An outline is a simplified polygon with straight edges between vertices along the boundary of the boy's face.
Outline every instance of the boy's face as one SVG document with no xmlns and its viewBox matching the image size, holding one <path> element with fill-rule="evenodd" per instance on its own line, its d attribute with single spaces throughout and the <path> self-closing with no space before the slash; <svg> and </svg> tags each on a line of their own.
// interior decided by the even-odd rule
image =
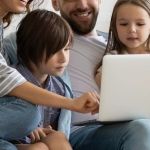
<svg viewBox="0 0 150 150">
<path fill-rule="evenodd" d="M 70 25 L 75 33 L 80 34 L 82 35 L 87 34 L 91 32 L 95 26 L 96 23 L 99 10 L 99 6 L 100 0 L 52 0 L 53 8 L 54 6 L 55 10 L 60 10 L 60 13 L 63 18 L 67 20 L 67 21 Z"/>
<path fill-rule="evenodd" d="M 69 51 L 70 47 L 68 45 L 69 41 L 66 46 L 62 49 L 60 50 L 51 57 L 49 58 L 47 62 L 45 62 L 45 59 L 42 64 L 38 66 L 38 70 L 40 70 L 40 74 L 48 74 L 54 76 L 58 76 L 62 75 L 65 69 L 68 64 L 69 60 Z"/>
<path fill-rule="evenodd" d="M 146 49 L 145 44 L 148 39 L 150 35 L 150 17 L 146 10 L 139 6 L 138 6 L 131 4 L 124 4 L 120 6 L 117 12 L 116 25 L 118 36 L 120 41 L 126 46 L 129 53 L 145 53 Z"/>
</svg>

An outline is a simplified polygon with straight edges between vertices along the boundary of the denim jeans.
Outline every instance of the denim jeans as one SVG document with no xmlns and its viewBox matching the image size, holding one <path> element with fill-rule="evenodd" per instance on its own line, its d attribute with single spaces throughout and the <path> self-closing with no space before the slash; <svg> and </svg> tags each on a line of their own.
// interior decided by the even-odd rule
<svg viewBox="0 0 150 150">
<path fill-rule="evenodd" d="M 138 120 L 130 121 L 130 122 L 114 124 L 110 125 L 91 125 L 83 127 L 77 130 L 71 134 L 70 139 L 71 144 L 74 150 L 150 150 L 150 120 L 146 119 L 140 119 Z"/>
<path fill-rule="evenodd" d="M 18 99 L 15 97 L 4 97 L 0 98 L 0 150 L 17 150 L 17 148 L 12 144 L 8 141 L 15 140 L 22 138 L 26 136 L 37 127 L 41 119 L 39 110 L 37 106 L 26 101 L 19 99 Z"/>
</svg>

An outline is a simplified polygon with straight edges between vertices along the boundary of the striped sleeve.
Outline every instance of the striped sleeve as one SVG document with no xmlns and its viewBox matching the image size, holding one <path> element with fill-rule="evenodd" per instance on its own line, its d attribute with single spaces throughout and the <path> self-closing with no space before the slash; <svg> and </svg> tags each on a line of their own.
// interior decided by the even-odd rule
<svg viewBox="0 0 150 150">
<path fill-rule="evenodd" d="M 5 60 L 1 54 L 0 52 L 0 97 L 1 97 L 8 94 L 11 90 L 20 85 L 24 83 L 25 82 L 26 82 L 25 78 L 15 69 L 11 67 L 8 66 Z"/>
</svg>

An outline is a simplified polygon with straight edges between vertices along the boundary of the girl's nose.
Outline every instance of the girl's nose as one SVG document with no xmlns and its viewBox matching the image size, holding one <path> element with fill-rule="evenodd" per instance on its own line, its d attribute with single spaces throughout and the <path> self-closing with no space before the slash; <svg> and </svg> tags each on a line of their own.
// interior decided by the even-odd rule
<svg viewBox="0 0 150 150">
<path fill-rule="evenodd" d="M 129 32 L 132 33 L 136 32 L 136 26 L 134 25 L 130 25 L 129 28 Z"/>
</svg>

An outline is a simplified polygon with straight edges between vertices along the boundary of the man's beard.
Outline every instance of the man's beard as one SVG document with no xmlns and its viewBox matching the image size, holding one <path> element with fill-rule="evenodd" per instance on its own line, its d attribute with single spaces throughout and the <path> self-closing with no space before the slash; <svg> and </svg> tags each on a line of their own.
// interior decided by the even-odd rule
<svg viewBox="0 0 150 150">
<path fill-rule="evenodd" d="M 85 26 L 79 24 L 75 21 L 69 17 L 62 11 L 60 11 L 61 15 L 69 24 L 74 32 L 75 33 L 81 35 L 85 35 L 91 32 L 94 28 L 96 24 L 98 13 L 99 12 L 95 13 L 94 14 L 91 21 L 89 25 L 88 24 L 88 27 L 86 23 Z"/>
</svg>

